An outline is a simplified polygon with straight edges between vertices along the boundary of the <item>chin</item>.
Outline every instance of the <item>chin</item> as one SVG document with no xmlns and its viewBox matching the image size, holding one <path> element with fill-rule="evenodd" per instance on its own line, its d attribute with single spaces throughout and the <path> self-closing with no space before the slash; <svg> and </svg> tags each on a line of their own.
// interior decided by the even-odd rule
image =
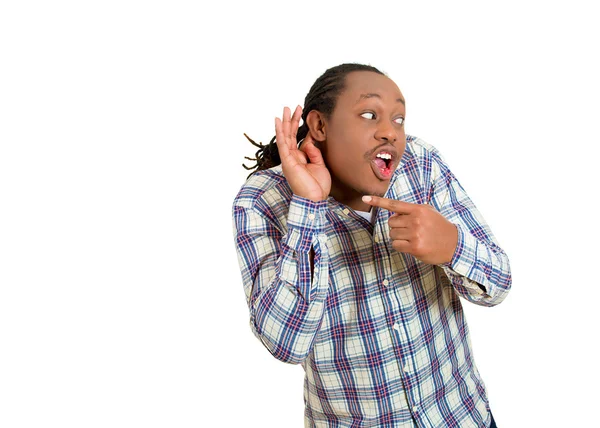
<svg viewBox="0 0 600 428">
<path fill-rule="evenodd" d="M 370 189 L 362 189 L 360 193 L 363 195 L 370 195 L 382 197 L 384 196 L 387 190 L 387 186 L 384 188 L 374 187 Z"/>
</svg>

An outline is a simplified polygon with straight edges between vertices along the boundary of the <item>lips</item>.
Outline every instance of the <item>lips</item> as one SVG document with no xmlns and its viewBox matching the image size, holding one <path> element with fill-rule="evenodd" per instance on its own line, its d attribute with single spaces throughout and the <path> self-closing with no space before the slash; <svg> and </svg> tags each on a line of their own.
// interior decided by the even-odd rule
<svg viewBox="0 0 600 428">
<path fill-rule="evenodd" d="M 371 161 L 371 165 L 374 172 L 377 177 L 381 180 L 389 180 L 391 177 L 394 171 L 392 168 L 388 167 L 381 168 L 375 161 Z"/>
<path fill-rule="evenodd" d="M 381 180 L 385 181 L 390 179 L 398 163 L 398 154 L 394 146 L 387 145 L 377 149 L 371 158 L 371 166 L 376 176 Z"/>
</svg>

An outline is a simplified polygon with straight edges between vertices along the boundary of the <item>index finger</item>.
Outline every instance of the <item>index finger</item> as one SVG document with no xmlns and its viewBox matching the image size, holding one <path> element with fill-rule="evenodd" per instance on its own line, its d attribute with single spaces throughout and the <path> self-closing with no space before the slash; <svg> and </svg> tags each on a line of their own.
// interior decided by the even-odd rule
<svg viewBox="0 0 600 428">
<path fill-rule="evenodd" d="M 386 209 L 393 212 L 401 214 L 409 214 L 413 212 L 413 204 L 407 202 L 376 196 L 366 195 L 362 197 L 362 200 L 372 206 L 375 206 Z"/>
</svg>

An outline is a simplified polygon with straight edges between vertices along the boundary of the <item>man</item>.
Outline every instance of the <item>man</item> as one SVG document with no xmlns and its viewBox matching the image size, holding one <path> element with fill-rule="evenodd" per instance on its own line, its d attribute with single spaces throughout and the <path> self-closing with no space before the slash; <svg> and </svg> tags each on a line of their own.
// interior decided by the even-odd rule
<svg viewBox="0 0 600 428">
<path fill-rule="evenodd" d="M 257 152 L 257 169 L 242 187 L 233 204 L 234 233 L 252 330 L 274 357 L 286 363 L 301 365 L 305 371 L 304 397 L 306 426 L 423 427 L 495 427 L 484 383 L 473 360 L 469 332 L 459 297 L 482 306 L 495 306 L 504 300 L 512 284 L 509 261 L 486 223 L 436 148 L 404 132 L 405 100 L 396 84 L 376 68 L 357 64 L 344 64 L 328 69 L 311 87 L 303 109 L 284 109 L 283 120 L 276 119 L 276 138 Z"/>
</svg>

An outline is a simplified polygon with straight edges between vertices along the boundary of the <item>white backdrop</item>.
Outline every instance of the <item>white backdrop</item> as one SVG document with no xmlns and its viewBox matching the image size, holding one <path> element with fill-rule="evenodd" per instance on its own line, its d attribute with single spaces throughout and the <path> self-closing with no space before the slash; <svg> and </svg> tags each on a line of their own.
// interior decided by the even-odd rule
<svg viewBox="0 0 600 428">
<path fill-rule="evenodd" d="M 287 106 L 302 104 L 309 87 L 325 69 L 343 62 L 364 62 L 380 68 L 396 81 L 407 100 L 406 130 L 439 148 L 512 261 L 513 287 L 504 303 L 489 309 L 462 301 L 471 333 L 475 360 L 488 390 L 491 409 L 500 428 L 599 426 L 598 417 L 598 267 L 597 163 L 599 139 L 598 27 L 592 2 L 414 2 L 233 2 L 121 1 L 2 2 L 0 16 L 0 427 L 303 427 L 303 368 L 276 361 L 252 334 L 232 234 L 230 207 L 247 174 L 240 164 L 255 152 L 242 133 L 266 144 L 274 134 L 273 119 Z"/>
</svg>

